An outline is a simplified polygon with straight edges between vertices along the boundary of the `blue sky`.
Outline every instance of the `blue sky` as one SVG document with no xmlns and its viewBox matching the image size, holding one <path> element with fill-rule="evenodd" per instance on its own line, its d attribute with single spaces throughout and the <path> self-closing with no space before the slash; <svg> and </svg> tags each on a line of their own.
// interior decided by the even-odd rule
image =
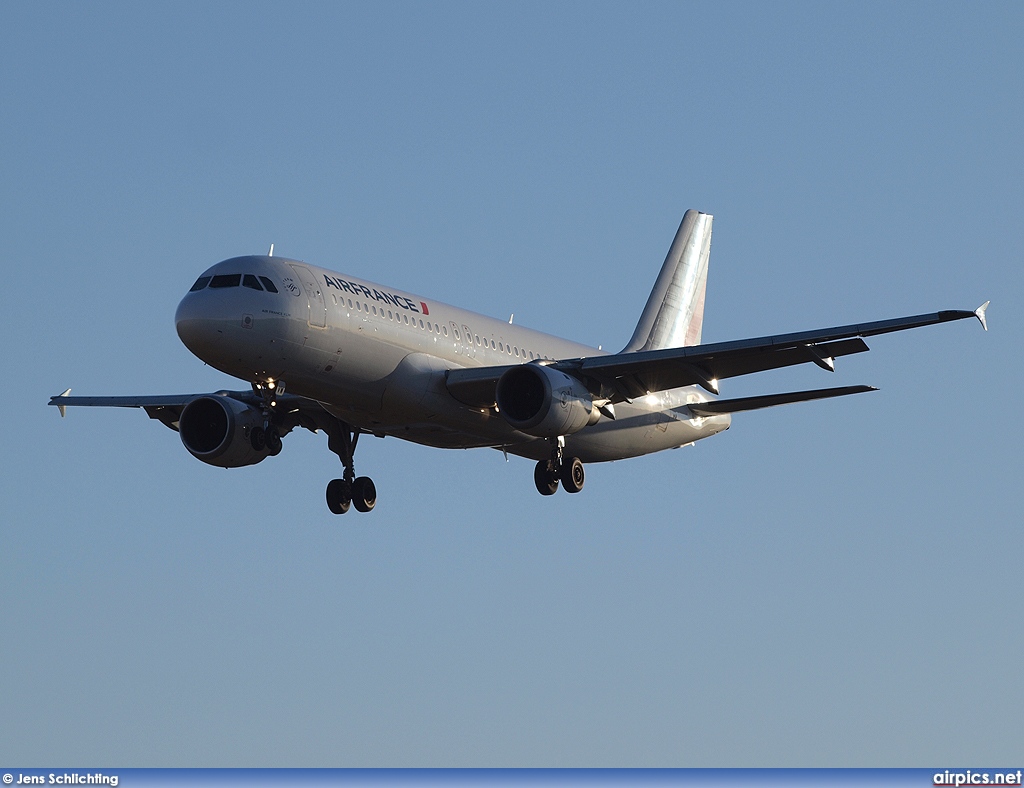
<svg viewBox="0 0 1024 788">
<path fill-rule="evenodd" d="M 1024 9 L 1018 4 L 682 4 L 5 3 L 0 9 L 0 225 L 9 287 L 1 320 L 7 365 L 6 472 L 0 476 L 0 762 L 171 766 L 939 766 L 1020 761 L 1024 729 L 1020 365 L 1022 325 Z M 842 360 L 831 378 L 813 366 L 728 381 L 726 397 L 865 382 L 881 392 L 736 416 L 731 431 L 694 447 L 589 469 L 582 495 L 537 496 L 529 462 L 490 451 L 442 452 L 387 439 L 360 442 L 358 468 L 374 477 L 381 500 L 371 517 L 329 515 L 322 488 L 340 470 L 322 435 L 291 434 L 280 457 L 230 472 L 195 462 L 172 432 L 136 411 L 75 411 L 62 421 L 46 399 L 72 385 L 75 394 L 153 394 L 245 388 L 191 357 L 173 332 L 174 307 L 200 271 L 222 258 L 267 250 L 294 257 L 610 349 L 627 342 L 683 212 L 692 206 L 716 215 L 703 337 L 708 342 L 992 303 L 989 334 L 968 321 L 870 340 L 871 353 Z"/>
</svg>

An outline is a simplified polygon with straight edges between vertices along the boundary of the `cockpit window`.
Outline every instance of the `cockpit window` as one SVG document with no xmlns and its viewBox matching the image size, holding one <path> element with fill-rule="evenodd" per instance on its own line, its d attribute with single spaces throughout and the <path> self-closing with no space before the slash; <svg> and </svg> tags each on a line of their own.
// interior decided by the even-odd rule
<svg viewBox="0 0 1024 788">
<path fill-rule="evenodd" d="M 227 288 L 240 286 L 241 274 L 229 274 L 227 275 L 215 275 L 209 285 L 212 288 Z"/>
<path fill-rule="evenodd" d="M 258 277 L 265 287 L 268 292 L 275 293 L 279 292 L 277 288 L 272 281 L 268 277 L 264 276 Z"/>
<path fill-rule="evenodd" d="M 262 291 L 263 289 L 258 280 L 257 277 L 251 274 L 244 275 L 242 283 L 244 287 L 250 288 L 256 290 Z"/>
<path fill-rule="evenodd" d="M 207 287 L 210 282 L 212 278 L 211 276 L 200 276 L 192 287 L 189 292 L 195 292 L 203 289 Z"/>
</svg>

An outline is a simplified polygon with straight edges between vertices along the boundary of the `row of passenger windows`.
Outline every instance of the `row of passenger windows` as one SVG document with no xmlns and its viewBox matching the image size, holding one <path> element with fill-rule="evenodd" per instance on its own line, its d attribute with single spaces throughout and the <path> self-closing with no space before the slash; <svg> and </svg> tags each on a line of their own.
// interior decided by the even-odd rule
<svg viewBox="0 0 1024 788">
<path fill-rule="evenodd" d="M 265 290 L 272 293 L 279 293 L 272 280 L 265 276 L 257 276 L 250 274 L 224 274 L 212 276 L 200 276 L 189 292 L 199 291 L 207 287 L 214 288 L 228 288 L 241 286 L 260 291 Z"/>
<path fill-rule="evenodd" d="M 280 292 L 268 277 L 249 274 L 223 274 L 212 276 L 200 276 L 189 292 L 195 292 L 208 288 L 228 288 L 241 286 L 261 291 L 265 290 L 274 293 Z M 463 326 L 466 337 L 466 343 L 506 353 L 516 358 L 532 360 L 547 358 L 530 350 L 521 350 L 516 346 L 509 345 L 472 334 Z M 450 336 L 448 327 L 437 324 L 394 312 L 389 309 L 386 313 L 387 319 L 422 329 L 446 337 Z M 385 318 L 385 309 L 356 300 L 341 298 L 332 293 L 333 303 L 344 305 L 359 312 L 371 313 L 375 316 Z M 462 342 L 462 334 L 459 329 L 453 327 L 452 331 L 456 340 Z"/>
<path fill-rule="evenodd" d="M 446 326 L 396 312 L 350 299 L 341 298 L 332 293 L 332 300 L 343 307 L 347 304 L 348 308 L 360 312 L 371 313 L 375 316 L 419 328 L 448 338 L 450 329 Z M 452 333 L 457 341 L 463 342 L 463 332 L 465 331 L 466 344 L 474 344 L 479 347 L 490 348 L 524 360 L 538 360 L 547 358 L 530 350 L 520 349 L 516 346 L 503 344 L 503 342 L 485 338 L 481 340 L 480 335 L 470 333 L 464 325 L 462 332 L 453 326 Z"/>
</svg>

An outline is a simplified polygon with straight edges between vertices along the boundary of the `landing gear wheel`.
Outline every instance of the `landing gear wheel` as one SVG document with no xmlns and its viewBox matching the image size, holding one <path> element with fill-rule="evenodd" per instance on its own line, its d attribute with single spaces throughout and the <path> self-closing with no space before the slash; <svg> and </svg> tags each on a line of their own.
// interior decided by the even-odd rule
<svg viewBox="0 0 1024 788">
<path fill-rule="evenodd" d="M 250 442 L 253 449 L 258 452 L 262 451 L 266 446 L 266 433 L 262 427 L 255 427 L 251 430 L 250 437 Z"/>
<path fill-rule="evenodd" d="M 275 429 L 272 428 L 265 433 L 265 444 L 267 451 L 270 456 L 276 456 L 281 452 L 283 444 L 280 436 Z"/>
<path fill-rule="evenodd" d="M 348 482 L 342 479 L 335 479 L 328 483 L 326 491 L 326 498 L 328 506 L 331 512 L 335 514 L 345 514 L 349 509 L 352 502 L 352 485 Z"/>
<path fill-rule="evenodd" d="M 558 490 L 558 477 L 549 461 L 542 460 L 536 464 L 534 475 L 535 484 L 539 493 L 545 496 L 553 495 Z"/>
<path fill-rule="evenodd" d="M 332 511 L 343 513 L 352 503 L 359 512 L 369 512 L 375 507 L 377 495 L 375 485 L 369 477 L 356 477 L 354 469 L 354 452 L 360 433 L 359 429 L 335 418 L 327 428 L 329 449 L 338 456 L 344 467 L 344 475 L 342 480 L 334 480 L 328 487 L 328 504 Z M 341 484 L 345 484 L 344 508 L 338 499 L 332 497 L 332 489 L 340 489 Z"/>
<path fill-rule="evenodd" d="M 566 458 L 562 465 L 561 475 L 561 482 L 564 489 L 569 493 L 577 493 L 581 491 L 584 485 L 585 475 L 583 464 L 577 457 Z"/>
<path fill-rule="evenodd" d="M 374 508 L 376 501 L 376 491 L 374 483 L 369 477 L 357 477 L 352 484 L 352 501 L 357 511 L 364 512 L 369 512 Z"/>
</svg>

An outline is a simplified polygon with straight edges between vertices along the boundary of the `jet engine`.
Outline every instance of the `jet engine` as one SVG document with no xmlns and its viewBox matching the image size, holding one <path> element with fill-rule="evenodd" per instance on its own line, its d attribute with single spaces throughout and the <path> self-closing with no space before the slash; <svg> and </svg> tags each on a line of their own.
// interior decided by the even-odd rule
<svg viewBox="0 0 1024 788">
<path fill-rule="evenodd" d="M 499 378 L 496 389 L 496 400 L 500 414 L 515 429 L 536 437 L 554 437 L 572 434 L 598 421 L 600 415 L 587 388 L 577 379 L 544 365 L 532 363 L 511 368 Z"/>
<path fill-rule="evenodd" d="M 264 418 L 261 411 L 232 398 L 217 394 L 200 396 L 192 400 L 183 408 L 179 417 L 178 428 L 183 445 L 196 458 L 208 464 L 220 467 L 232 468 L 255 464 L 261 461 L 271 453 L 265 444 L 262 431 Z M 258 440 L 253 440 L 254 431 L 258 431 Z"/>
</svg>

